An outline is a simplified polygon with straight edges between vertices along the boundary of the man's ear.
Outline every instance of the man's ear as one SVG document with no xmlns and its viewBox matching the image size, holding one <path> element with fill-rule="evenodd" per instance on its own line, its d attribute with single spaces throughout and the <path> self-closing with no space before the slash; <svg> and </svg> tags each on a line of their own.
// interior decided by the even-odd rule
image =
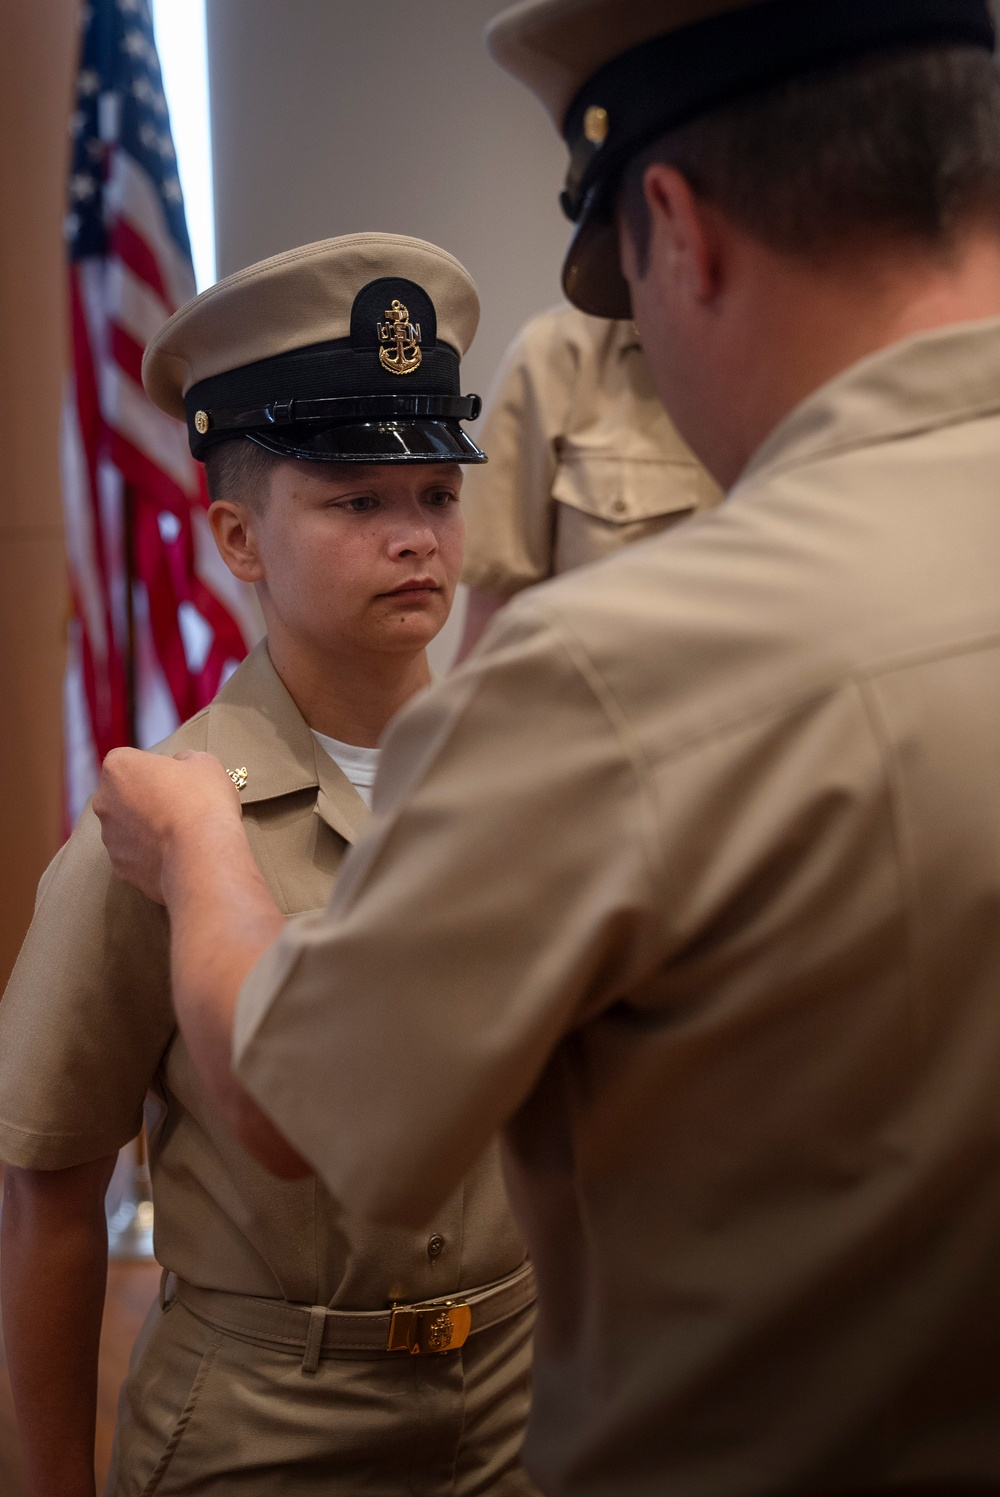
<svg viewBox="0 0 1000 1497">
<path fill-rule="evenodd" d="M 228 500 L 215 500 L 208 509 L 208 518 L 219 553 L 233 575 L 243 582 L 252 583 L 263 581 L 265 575 L 258 548 L 256 517 L 249 506 Z"/>
<path fill-rule="evenodd" d="M 671 165 L 655 161 L 645 169 L 642 186 L 650 219 L 650 270 L 679 286 L 703 304 L 713 300 L 719 288 L 720 246 L 716 232 L 716 216 L 708 205 L 695 194 L 686 178 Z"/>
</svg>

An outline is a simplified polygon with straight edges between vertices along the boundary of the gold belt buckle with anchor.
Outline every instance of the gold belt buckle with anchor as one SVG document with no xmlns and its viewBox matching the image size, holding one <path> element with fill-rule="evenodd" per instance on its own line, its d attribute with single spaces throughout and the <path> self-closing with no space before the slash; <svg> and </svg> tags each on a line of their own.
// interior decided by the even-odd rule
<svg viewBox="0 0 1000 1497">
<path fill-rule="evenodd" d="M 407 1352 L 413 1355 L 445 1353 L 459 1348 L 465 1344 L 471 1329 L 471 1309 L 467 1303 L 459 1300 L 438 1301 L 404 1306 L 393 1305 L 386 1350 Z"/>
</svg>

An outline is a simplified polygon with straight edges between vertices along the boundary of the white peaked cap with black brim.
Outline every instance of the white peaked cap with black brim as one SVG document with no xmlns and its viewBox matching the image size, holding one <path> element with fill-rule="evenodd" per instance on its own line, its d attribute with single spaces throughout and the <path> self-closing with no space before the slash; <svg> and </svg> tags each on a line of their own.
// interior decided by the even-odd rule
<svg viewBox="0 0 1000 1497">
<path fill-rule="evenodd" d="M 480 304 L 474 281 L 459 261 L 439 247 L 418 239 L 374 232 L 334 238 L 306 245 L 247 267 L 201 293 L 170 318 L 146 347 L 142 368 L 143 385 L 156 406 L 186 423 L 192 454 L 201 461 L 218 442 L 246 437 L 278 454 L 312 461 L 407 462 L 486 461 L 460 423 L 479 416 L 480 397 L 461 394 L 460 363 L 479 326 Z"/>
</svg>

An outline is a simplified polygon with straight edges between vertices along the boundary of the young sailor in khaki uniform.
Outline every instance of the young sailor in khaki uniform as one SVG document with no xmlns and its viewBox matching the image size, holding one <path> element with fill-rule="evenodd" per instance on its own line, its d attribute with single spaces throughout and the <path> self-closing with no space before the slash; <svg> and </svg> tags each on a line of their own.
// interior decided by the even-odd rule
<svg viewBox="0 0 1000 1497">
<path fill-rule="evenodd" d="M 397 718 L 382 750 L 372 826 L 351 853 L 329 911 L 289 929 L 257 888 L 231 785 L 210 756 L 181 765 L 125 750 L 109 760 L 98 810 L 118 868 L 168 905 L 174 926 L 180 1020 L 215 1079 L 213 1093 L 265 1156 L 291 1143 L 351 1205 L 376 1220 L 417 1223 L 434 1211 L 496 1126 L 505 1122 L 510 1188 L 540 1279 L 534 1403 L 525 1461 L 550 1497 L 763 1497 L 767 1494 L 955 1494 L 1000 1488 L 1000 85 L 987 0 L 530 0 L 494 23 L 493 50 L 544 98 L 571 148 L 565 204 L 579 222 L 564 281 L 588 312 L 635 316 L 658 388 L 683 435 L 731 492 L 719 508 L 512 601 L 467 664 Z M 210 884 L 202 872 L 212 849 L 226 874 Z"/>
<path fill-rule="evenodd" d="M 316 1179 L 275 1179 L 241 1148 L 213 1104 L 172 1013 L 165 911 L 114 878 L 90 810 L 43 879 L 37 913 L 0 1011 L 0 1155 L 9 1162 L 3 1244 L 6 1339 L 32 1497 L 82 1497 L 93 1490 L 94 1388 L 106 1241 L 101 1199 L 118 1147 L 137 1131 L 146 1094 L 158 1257 L 167 1271 L 162 1298 L 143 1330 L 124 1391 L 109 1493 L 123 1497 L 175 1494 L 498 1493 L 530 1492 L 517 1458 L 528 1404 L 532 1276 L 505 1197 L 494 1143 L 421 1230 L 377 1229 L 350 1218 Z M 477 405 L 459 391 L 459 359 L 475 332 L 479 300 L 464 268 L 434 245 L 385 235 L 360 235 L 301 248 L 243 271 L 200 296 L 169 321 L 146 353 L 145 378 L 154 399 L 188 421 L 193 452 L 208 464 L 216 539 L 233 572 L 257 586 L 270 633 L 207 708 L 160 747 L 160 753 L 207 749 L 232 772 L 263 883 L 288 917 L 325 906 L 345 851 L 364 828 L 379 736 L 392 712 L 429 681 L 424 648 L 447 617 L 462 557 L 461 465 L 482 458 L 458 422 Z"/>
<path fill-rule="evenodd" d="M 720 500 L 721 491 L 678 434 L 658 396 L 633 322 L 595 318 L 565 304 L 529 320 L 508 350 L 487 407 L 479 438 L 490 462 L 468 473 L 463 497 L 467 541 L 462 579 L 470 590 L 460 659 L 470 652 L 495 612 L 515 593 L 552 576 L 610 555 L 625 545 L 650 537 Z"/>
</svg>

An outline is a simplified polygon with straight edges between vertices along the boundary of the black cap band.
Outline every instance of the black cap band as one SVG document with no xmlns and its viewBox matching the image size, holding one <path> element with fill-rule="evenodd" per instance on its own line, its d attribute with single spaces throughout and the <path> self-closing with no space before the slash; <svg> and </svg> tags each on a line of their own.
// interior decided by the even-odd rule
<svg viewBox="0 0 1000 1497">
<path fill-rule="evenodd" d="M 759 0 L 637 45 L 602 68 L 580 89 L 566 115 L 563 132 L 572 156 L 562 202 L 566 215 L 575 222 L 606 192 L 631 157 L 660 135 L 748 93 L 816 68 L 850 61 L 879 50 L 936 45 L 970 45 L 993 51 L 996 31 L 987 0 Z"/>
<path fill-rule="evenodd" d="M 294 401 L 303 413 L 297 419 L 329 420 L 335 416 L 335 409 L 322 409 L 315 404 L 343 398 L 400 398 L 400 382 L 379 365 L 377 348 L 357 349 L 348 338 L 310 346 L 204 380 L 193 386 L 184 397 L 191 450 L 196 457 L 224 436 L 271 424 L 275 417 L 266 413 Z M 420 367 L 405 380 L 405 398 L 442 396 L 460 399 L 460 368 L 458 354 L 444 343 L 424 349 Z M 307 415 L 305 411 L 309 405 L 317 407 Z"/>
<path fill-rule="evenodd" d="M 390 276 L 372 280 L 359 289 L 352 304 L 349 335 L 298 347 L 200 380 L 183 395 L 191 452 L 201 461 L 217 443 L 246 437 L 276 454 L 319 462 L 483 462 L 486 457 L 458 425 L 463 420 L 476 420 L 482 407 L 479 396 L 461 394 L 459 351 L 438 338 L 437 311 L 428 291 L 410 279 Z"/>
<path fill-rule="evenodd" d="M 368 421 L 410 419 L 476 420 L 481 412 L 482 400 L 476 393 L 465 396 L 405 395 L 342 396 L 305 399 L 274 400 L 263 406 L 213 409 L 208 433 L 218 439 L 226 439 L 253 430 L 278 431 L 291 425 L 344 423 L 350 421 Z"/>
</svg>

